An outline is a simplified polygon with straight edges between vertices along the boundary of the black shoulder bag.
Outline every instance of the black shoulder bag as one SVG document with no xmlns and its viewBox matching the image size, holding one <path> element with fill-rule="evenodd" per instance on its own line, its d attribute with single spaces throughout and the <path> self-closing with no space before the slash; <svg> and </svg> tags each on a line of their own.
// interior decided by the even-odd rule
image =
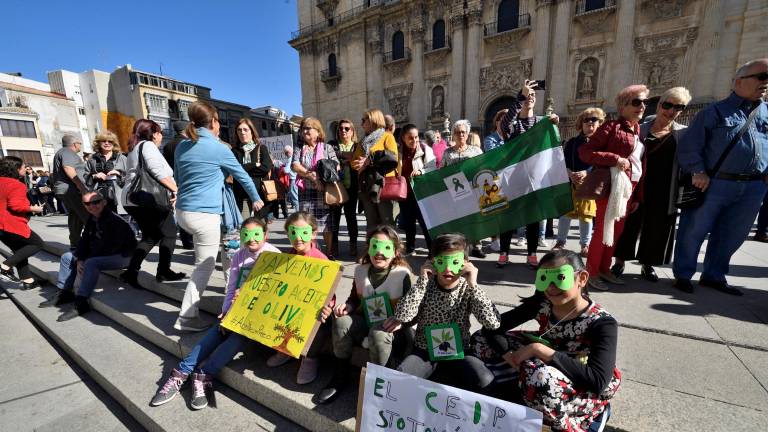
<svg viewBox="0 0 768 432">
<path fill-rule="evenodd" d="M 678 209 L 694 209 L 700 207 L 703 203 L 705 196 L 705 191 L 693 185 L 692 181 L 693 177 L 693 173 L 682 173 L 679 179 L 678 197 L 675 204 Z M 712 170 L 708 170 L 707 173 L 710 179 L 715 178 L 724 162 L 731 151 L 740 140 L 753 122 L 760 107 L 759 105 L 753 109 L 748 118 L 723 152 L 718 160 Z"/>
<path fill-rule="evenodd" d="M 169 211 L 171 207 L 170 199 L 167 189 L 155 179 L 144 165 L 143 148 L 146 141 L 140 144 L 138 158 L 138 166 L 136 170 L 135 175 L 129 187 L 127 197 L 134 204 L 140 207 L 153 208 L 160 211 Z"/>
</svg>

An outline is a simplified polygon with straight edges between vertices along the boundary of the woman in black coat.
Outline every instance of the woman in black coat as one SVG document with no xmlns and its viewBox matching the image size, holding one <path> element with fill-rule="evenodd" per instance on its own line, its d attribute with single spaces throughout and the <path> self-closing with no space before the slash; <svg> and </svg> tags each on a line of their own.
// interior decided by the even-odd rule
<svg viewBox="0 0 768 432">
<path fill-rule="evenodd" d="M 272 207 L 277 201 L 266 202 L 266 196 L 262 192 L 262 184 L 263 180 L 267 179 L 273 168 L 273 162 L 270 156 L 268 148 L 260 143 L 258 134 L 252 121 L 247 118 L 241 118 L 236 128 L 237 142 L 232 148 L 232 151 L 237 159 L 251 178 L 257 190 L 265 201 L 265 205 L 255 216 L 265 220 L 269 217 L 272 217 Z M 252 208 L 252 204 L 244 190 L 238 183 L 234 183 L 234 192 L 238 205 L 241 206 L 244 199 L 248 201 L 248 208 Z"/>
</svg>

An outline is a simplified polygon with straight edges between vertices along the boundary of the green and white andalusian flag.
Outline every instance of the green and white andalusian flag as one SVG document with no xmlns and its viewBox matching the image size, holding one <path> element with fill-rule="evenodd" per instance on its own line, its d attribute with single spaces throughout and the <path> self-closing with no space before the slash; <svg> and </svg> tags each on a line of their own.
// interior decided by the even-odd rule
<svg viewBox="0 0 768 432">
<path fill-rule="evenodd" d="M 488 152 L 457 164 L 434 171 L 413 178 L 413 189 L 430 234 L 433 238 L 441 233 L 462 232 L 468 239 L 478 240 L 549 218 L 559 217 L 573 209 L 572 194 L 557 128 L 547 119 L 543 119 L 525 133 Z"/>
</svg>

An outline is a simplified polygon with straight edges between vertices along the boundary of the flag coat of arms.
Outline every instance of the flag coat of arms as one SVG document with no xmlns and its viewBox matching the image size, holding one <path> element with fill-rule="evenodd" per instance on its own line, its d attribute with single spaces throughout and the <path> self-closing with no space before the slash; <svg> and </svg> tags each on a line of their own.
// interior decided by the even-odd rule
<svg viewBox="0 0 768 432">
<path fill-rule="evenodd" d="M 573 210 L 572 193 L 558 131 L 549 119 L 543 119 L 525 133 L 488 152 L 454 165 L 412 178 L 412 187 L 431 237 L 450 232 L 461 232 L 470 240 L 478 240 L 549 218 L 558 217 Z"/>
</svg>

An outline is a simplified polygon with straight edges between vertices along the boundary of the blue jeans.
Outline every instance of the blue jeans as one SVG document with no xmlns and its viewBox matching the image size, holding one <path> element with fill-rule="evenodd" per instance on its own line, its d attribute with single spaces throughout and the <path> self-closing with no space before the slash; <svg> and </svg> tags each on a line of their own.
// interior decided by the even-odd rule
<svg viewBox="0 0 768 432">
<path fill-rule="evenodd" d="M 192 373 L 200 362 L 205 361 L 205 365 L 200 370 L 203 374 L 217 375 L 226 364 L 233 359 L 236 354 L 241 351 L 247 340 L 244 336 L 228 331 L 223 335 L 218 323 L 208 331 L 204 337 L 179 364 L 178 369 L 182 372 L 186 374 Z"/>
<path fill-rule="evenodd" d="M 296 183 L 296 177 L 290 179 L 290 185 L 288 189 L 287 198 L 288 203 L 292 205 L 295 211 L 297 211 L 299 202 L 298 195 L 298 189 Z"/>
<path fill-rule="evenodd" d="M 592 235 L 592 221 L 587 222 L 577 219 L 579 223 L 580 237 L 580 245 L 583 247 L 589 245 Z M 566 242 L 568 233 L 573 219 L 566 216 L 561 216 L 558 221 L 558 228 L 557 241 L 564 243 Z"/>
<path fill-rule="evenodd" d="M 701 279 L 720 281 L 724 281 L 729 269 L 730 258 L 738 249 L 744 241 L 749 232 L 768 189 L 768 185 L 762 180 L 743 182 L 716 179 L 712 179 L 701 207 L 682 211 L 676 239 L 677 243 L 674 254 L 673 271 L 676 278 L 690 280 L 696 271 L 698 253 L 708 233 L 709 239 L 706 251 Z"/>
<path fill-rule="evenodd" d="M 76 293 L 78 296 L 89 297 L 95 288 L 100 272 L 104 270 L 116 270 L 126 268 L 131 258 L 118 255 L 92 257 L 85 260 L 84 269 L 81 279 L 81 283 Z M 70 251 L 61 256 L 60 265 L 56 285 L 59 289 L 72 291 L 77 274 L 77 259 Z"/>
</svg>

